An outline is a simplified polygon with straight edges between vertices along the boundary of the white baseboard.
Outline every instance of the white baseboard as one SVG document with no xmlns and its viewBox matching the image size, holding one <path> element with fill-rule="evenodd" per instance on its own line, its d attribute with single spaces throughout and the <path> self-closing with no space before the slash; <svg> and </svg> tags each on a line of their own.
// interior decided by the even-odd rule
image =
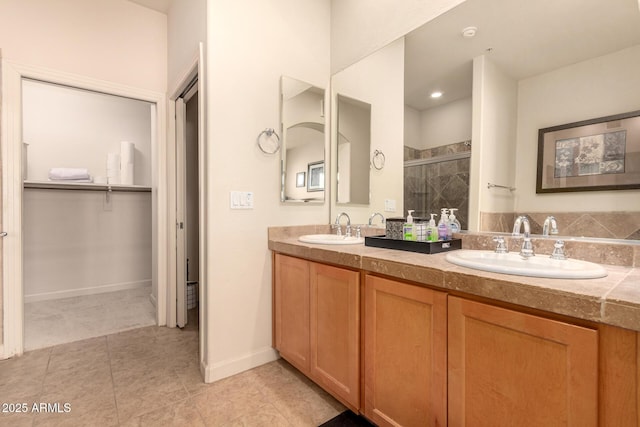
<svg viewBox="0 0 640 427">
<path fill-rule="evenodd" d="M 151 280 L 141 280 L 143 281 L 130 282 L 104 285 L 100 286 L 76 289 L 63 290 L 59 291 L 34 294 L 24 296 L 24 302 L 27 303 L 40 301 L 60 299 L 78 296 L 98 294 L 123 290 L 135 289 L 147 286 L 151 286 Z"/>
<path fill-rule="evenodd" d="M 205 361 L 201 361 L 201 372 L 203 375 L 205 383 L 211 383 L 219 380 L 245 371 L 272 361 L 279 359 L 279 356 L 275 349 L 267 347 L 235 359 L 231 359 L 216 363 L 212 365 L 207 365 Z"/>
</svg>

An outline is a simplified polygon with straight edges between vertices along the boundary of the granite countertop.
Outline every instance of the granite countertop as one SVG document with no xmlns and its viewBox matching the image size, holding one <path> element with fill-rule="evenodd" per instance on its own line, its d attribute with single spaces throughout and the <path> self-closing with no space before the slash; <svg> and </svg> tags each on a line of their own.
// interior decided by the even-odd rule
<svg viewBox="0 0 640 427">
<path fill-rule="evenodd" d="M 270 227 L 268 247 L 273 251 L 310 260 L 376 273 L 447 291 L 455 291 L 576 318 L 640 331 L 640 269 L 631 265 L 602 264 L 609 276 L 599 279 L 551 279 L 520 276 L 481 271 L 454 265 L 445 260 L 446 252 L 430 255 L 358 245 L 323 245 L 302 243 L 297 240 L 298 235 L 328 232 L 322 226 Z M 373 229 L 364 234 L 381 234 Z M 469 243 L 465 244 L 465 236 L 463 236 L 463 247 L 469 247 Z M 631 249 L 636 252 L 633 258 L 637 259 L 638 249 Z"/>
</svg>

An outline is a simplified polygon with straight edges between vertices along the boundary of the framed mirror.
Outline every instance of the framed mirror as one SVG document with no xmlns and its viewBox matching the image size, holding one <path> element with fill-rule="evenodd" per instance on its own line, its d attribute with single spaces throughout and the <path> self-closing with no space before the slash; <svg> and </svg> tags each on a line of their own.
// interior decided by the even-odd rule
<svg viewBox="0 0 640 427">
<path fill-rule="evenodd" d="M 282 137 L 281 160 L 281 201 L 289 203 L 324 203 L 325 176 L 324 172 L 325 150 L 325 126 L 324 103 L 325 90 L 305 82 L 286 76 L 281 76 L 281 133 Z"/>
</svg>

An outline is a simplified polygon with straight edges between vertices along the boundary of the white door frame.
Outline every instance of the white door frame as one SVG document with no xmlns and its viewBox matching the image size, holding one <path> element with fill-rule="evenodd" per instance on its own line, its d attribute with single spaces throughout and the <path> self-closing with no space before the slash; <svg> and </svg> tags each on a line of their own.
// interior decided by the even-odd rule
<svg viewBox="0 0 640 427">
<path fill-rule="evenodd" d="M 63 72 L 25 65 L 2 59 L 2 139 L 2 231 L 9 233 L 2 240 L 3 332 L 3 341 L 0 347 L 0 359 L 23 354 L 24 348 L 23 247 L 22 218 L 23 210 L 22 154 L 22 105 L 21 82 L 23 78 L 28 78 L 141 100 L 156 104 L 156 115 L 151 121 L 155 126 L 152 131 L 152 214 L 154 218 L 153 241 L 153 276 L 157 283 L 156 319 L 158 325 L 166 325 L 167 253 L 167 185 L 165 172 L 167 165 L 166 123 L 166 98 L 165 94 Z"/>
</svg>

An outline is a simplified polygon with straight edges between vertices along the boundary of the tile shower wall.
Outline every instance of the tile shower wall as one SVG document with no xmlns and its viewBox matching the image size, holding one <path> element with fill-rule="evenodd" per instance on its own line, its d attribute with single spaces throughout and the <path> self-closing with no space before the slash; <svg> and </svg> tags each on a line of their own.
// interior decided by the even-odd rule
<svg viewBox="0 0 640 427">
<path fill-rule="evenodd" d="M 443 161 L 420 165 L 404 166 L 404 203 L 405 209 L 415 209 L 414 216 L 428 218 L 430 213 L 437 213 L 436 220 L 440 217 L 440 208 L 457 208 L 456 216 L 460 222 L 462 229 L 468 229 L 468 203 L 470 158 Z M 440 156 L 470 151 L 471 147 L 468 141 L 429 149 L 419 150 L 406 146 L 404 148 L 404 160 L 434 159 Z"/>
<path fill-rule="evenodd" d="M 497 213 L 481 212 L 480 231 L 511 233 L 516 216 L 525 215 L 529 217 L 531 222 L 531 230 L 533 234 L 541 234 L 543 224 L 547 216 L 552 215 L 557 219 L 560 236 L 572 236 L 640 240 L 640 212 L 555 212 L 519 213 L 507 212 Z"/>
</svg>

